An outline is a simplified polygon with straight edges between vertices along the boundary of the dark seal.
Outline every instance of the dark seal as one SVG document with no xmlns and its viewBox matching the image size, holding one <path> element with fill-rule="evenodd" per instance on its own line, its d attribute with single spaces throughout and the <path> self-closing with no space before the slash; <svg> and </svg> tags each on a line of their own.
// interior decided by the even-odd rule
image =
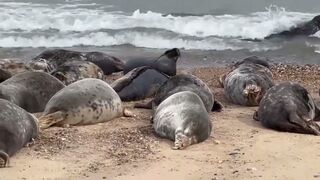
<svg viewBox="0 0 320 180">
<path fill-rule="evenodd" d="M 208 113 L 200 97 L 194 93 L 189 91 L 183 91 L 174 94 L 170 96 L 166 99 L 158 106 L 156 110 L 153 118 L 154 122 L 153 126 L 157 134 L 162 137 L 167 138 L 174 141 L 173 149 L 183 149 L 193 144 L 202 142 L 208 138 L 211 134 L 212 126 Z"/>
<path fill-rule="evenodd" d="M 101 52 L 82 52 L 60 49 L 54 49 L 52 50 L 47 50 L 43 52 L 39 55 L 34 58 L 33 58 L 31 62 L 29 62 L 29 65 L 32 69 L 39 70 L 47 72 L 50 72 L 56 69 L 67 62 L 74 61 L 88 61 L 93 63 L 100 67 L 103 71 L 106 76 L 115 72 L 118 72 L 123 70 L 124 63 L 119 59 Z"/>
<path fill-rule="evenodd" d="M 153 68 L 144 66 L 144 67 L 135 68 L 124 76 L 118 79 L 111 84 L 113 88 L 119 95 L 122 101 L 132 101 L 144 99 L 153 96 L 161 85 L 168 80 L 168 76 L 160 72 Z"/>
<path fill-rule="evenodd" d="M 66 85 L 68 85 L 79 80 L 86 78 L 91 78 L 104 79 L 104 74 L 102 70 L 96 65 L 93 63 L 86 61 L 70 61 L 72 62 L 67 62 L 60 66 L 55 70 L 50 73 L 50 74 L 54 76 L 60 80 Z"/>
<path fill-rule="evenodd" d="M 61 81 L 54 77 L 46 73 L 42 72 L 24 72 L 26 73 L 21 73 L 14 76 L 8 79 L 0 84 L 0 98 L 8 100 L 24 109 L 29 112 L 33 113 L 42 112 L 50 98 L 57 92 L 65 86 Z"/>
<path fill-rule="evenodd" d="M 314 121 L 315 118 L 319 117 L 320 113 L 311 96 L 305 88 L 296 83 L 289 82 L 285 82 L 280 84 L 276 85 L 269 89 L 261 101 L 258 109 L 253 118 L 261 122 L 263 126 L 280 131 L 300 133 L 309 134 L 320 135 L 320 126 L 316 123 Z"/>
<path fill-rule="evenodd" d="M 273 76 L 269 68 L 268 62 L 261 60 L 254 56 L 255 57 L 250 57 L 243 60 L 235 64 L 235 65 L 231 71 L 220 78 L 220 83 L 224 88 L 225 94 L 228 99 L 233 103 L 240 105 L 251 106 L 257 106 L 265 93 L 268 89 L 274 85 Z"/>
<path fill-rule="evenodd" d="M 0 99 L 0 168 L 5 167 L 9 165 L 9 157 L 14 155 L 17 152 L 24 146 L 38 136 L 38 120 L 32 115 L 16 105 L 4 99 Z"/>
<path fill-rule="evenodd" d="M 153 108 L 157 106 L 164 100 L 173 94 L 184 91 L 190 91 L 198 95 L 202 100 L 208 112 L 213 111 L 221 111 L 223 107 L 223 106 L 220 102 L 215 99 L 213 94 L 211 90 L 202 80 L 195 76 L 187 74 L 178 74 L 180 75 L 173 76 L 160 87 L 155 96 L 154 99 L 147 103 L 137 103 L 136 102 L 135 107 L 139 108 Z"/>
<path fill-rule="evenodd" d="M 311 20 L 307 22 L 300 24 L 299 23 L 296 27 L 292 27 L 291 29 L 283 31 L 279 33 L 275 34 L 271 34 L 271 35 L 266 37 L 265 39 L 277 38 L 282 37 L 287 38 L 291 38 L 297 36 L 307 36 L 312 35 L 319 31 L 320 29 L 320 15 L 318 15 Z"/>
<path fill-rule="evenodd" d="M 180 52 L 179 49 L 175 48 L 173 49 L 167 50 L 166 52 L 159 57 L 153 60 L 149 59 L 141 58 L 136 59 L 132 59 L 126 62 L 123 72 L 125 74 L 137 67 L 148 66 L 153 68 L 157 70 L 170 76 L 172 76 L 176 75 L 176 63 L 180 56 Z"/>
</svg>

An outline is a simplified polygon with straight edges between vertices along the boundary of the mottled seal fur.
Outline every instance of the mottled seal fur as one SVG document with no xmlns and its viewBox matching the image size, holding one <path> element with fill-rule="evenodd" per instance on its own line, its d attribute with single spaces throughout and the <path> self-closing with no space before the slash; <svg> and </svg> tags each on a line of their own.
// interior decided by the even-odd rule
<svg viewBox="0 0 320 180">
<path fill-rule="evenodd" d="M 254 119 L 259 120 L 263 126 L 280 131 L 300 133 L 320 135 L 320 126 L 313 120 L 320 116 L 319 110 L 311 96 L 305 88 L 296 83 L 290 82 L 285 82 L 274 86 L 268 90 L 264 96 L 261 101 L 258 109 L 254 116 Z"/>
<path fill-rule="evenodd" d="M 153 60 L 144 58 L 132 59 L 126 62 L 124 67 L 123 72 L 125 74 L 137 67 L 148 66 L 158 70 L 159 71 L 166 74 L 170 76 L 172 76 L 176 75 L 176 63 L 180 56 L 180 52 L 179 49 L 175 48 L 173 49 L 167 50 L 166 52 L 156 59 Z"/>
<path fill-rule="evenodd" d="M 220 83 L 224 89 L 226 97 L 233 103 L 240 105 L 251 106 L 257 106 L 265 93 L 268 89 L 274 85 L 273 76 L 269 68 L 268 62 L 264 62 L 264 60 L 260 60 L 255 57 L 250 57 L 245 59 L 240 62 L 236 63 L 232 70 L 228 73 L 224 75 L 220 79 Z"/>
<path fill-rule="evenodd" d="M 208 112 L 213 111 L 221 111 L 223 107 L 223 106 L 220 102 L 215 99 L 213 94 L 211 90 L 202 80 L 197 77 L 193 75 L 185 74 L 180 74 L 172 77 L 161 86 L 160 87 L 156 93 L 154 99 L 147 103 L 146 104 L 142 103 L 137 103 L 136 102 L 135 107 L 148 108 L 153 108 L 157 106 L 164 100 L 173 94 L 183 91 L 189 91 L 193 92 L 199 96 L 202 100 Z"/>
<path fill-rule="evenodd" d="M 129 101 L 140 100 L 149 97 L 153 96 L 161 85 L 168 80 L 168 76 L 160 72 L 153 68 L 144 66 L 145 67 L 139 67 L 134 69 L 128 73 L 124 76 L 113 82 L 111 85 L 115 91 L 119 94 L 121 100 L 125 101 Z"/>
<path fill-rule="evenodd" d="M 153 126 L 157 134 L 161 137 L 167 138 L 174 141 L 173 149 L 183 149 L 192 144 L 198 143 L 203 141 L 207 139 L 211 134 L 212 126 L 208 113 L 200 97 L 194 93 L 189 91 L 183 91 L 174 94 L 170 96 L 162 102 L 160 104 L 157 108 L 155 112 L 153 120 L 154 122 Z"/>
<path fill-rule="evenodd" d="M 9 157 L 12 156 L 28 143 L 32 141 L 32 139 L 37 137 L 38 133 L 38 121 L 35 117 L 16 105 L 6 100 L 0 98 L 0 168 L 5 167 L 9 165 Z"/>
<path fill-rule="evenodd" d="M 57 92 L 65 86 L 61 81 L 54 77 L 46 73 L 42 72 L 23 72 L 25 73 L 20 73 L 8 79 L 0 84 L 0 98 L 6 99 L 19 106 L 27 111 L 31 113 L 41 112 L 44 110 L 45 106 L 51 97 Z"/>
<path fill-rule="evenodd" d="M 110 85 L 103 81 L 98 79 L 86 78 L 71 84 L 67 86 L 55 94 L 46 105 L 43 115 L 39 118 L 40 126 L 43 129 L 47 128 L 54 125 L 57 126 L 80 125 L 96 124 L 97 123 L 105 122 L 124 115 L 128 115 L 127 111 L 124 111 L 121 100 L 117 93 L 112 89 Z"/>
<path fill-rule="evenodd" d="M 15 75 L 19 73 L 28 72 L 33 71 L 33 69 L 26 64 L 24 63 L 22 59 L 1 59 L 0 62 L 0 69 L 2 69 L 9 72 L 11 75 Z"/>
<path fill-rule="evenodd" d="M 11 73 L 5 70 L 1 69 L 0 70 L 0 83 L 10 78 L 11 77 L 12 77 Z"/>
<path fill-rule="evenodd" d="M 70 61 L 72 62 L 67 62 L 60 66 L 55 70 L 49 73 L 54 76 L 60 80 L 65 84 L 68 85 L 79 80 L 86 78 L 91 78 L 104 79 L 104 74 L 102 70 L 96 65 L 90 62 L 86 61 Z"/>
<path fill-rule="evenodd" d="M 91 62 L 95 64 L 102 69 L 105 75 L 107 75 L 111 74 L 115 72 L 118 72 L 123 70 L 124 62 L 119 59 L 101 52 L 81 52 L 62 49 L 55 49 L 51 50 L 47 50 L 43 52 L 34 58 L 33 58 L 31 62 L 29 62 L 29 65 L 32 69 L 45 71 L 46 72 L 50 72 L 56 69 L 67 62 L 74 61 L 87 61 Z"/>
<path fill-rule="evenodd" d="M 266 37 L 265 39 L 277 38 L 282 37 L 287 38 L 291 38 L 297 36 L 307 36 L 312 35 L 319 31 L 320 29 L 320 15 L 316 16 L 311 20 L 310 21 L 299 24 L 294 27 L 291 28 L 291 29 L 280 32 L 281 33 L 271 34 L 271 35 Z"/>
</svg>

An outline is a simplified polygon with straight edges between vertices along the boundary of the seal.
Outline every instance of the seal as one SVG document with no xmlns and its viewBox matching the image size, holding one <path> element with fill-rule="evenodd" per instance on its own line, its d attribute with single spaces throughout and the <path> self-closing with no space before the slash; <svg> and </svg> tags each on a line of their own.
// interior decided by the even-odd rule
<svg viewBox="0 0 320 180">
<path fill-rule="evenodd" d="M 172 77 L 161 86 L 160 87 L 156 93 L 154 99 L 144 104 L 145 103 L 137 103 L 136 102 L 135 107 L 140 108 L 153 108 L 153 109 L 157 106 L 164 100 L 170 96 L 176 93 L 184 91 L 189 91 L 193 92 L 199 96 L 203 102 L 208 112 L 215 111 L 220 111 L 223 109 L 223 105 L 218 101 L 215 99 L 213 94 L 211 90 L 202 80 L 197 77 L 193 75 L 185 74 L 180 74 Z"/>
<path fill-rule="evenodd" d="M 131 101 L 140 100 L 149 97 L 153 96 L 161 85 L 168 80 L 168 76 L 150 67 L 145 66 L 143 67 L 139 67 L 134 69 L 128 73 L 124 76 L 118 79 L 111 84 L 112 88 L 118 93 L 122 101 Z"/>
<path fill-rule="evenodd" d="M 8 78 L 12 77 L 11 73 L 5 70 L 1 69 L 0 70 L 0 83 L 6 80 L 6 79 L 10 79 Z"/>
<path fill-rule="evenodd" d="M 285 82 L 276 85 L 269 89 L 264 96 L 261 101 L 258 109 L 254 115 L 254 119 L 260 121 L 262 125 L 268 128 L 280 131 L 300 133 L 309 134 L 320 135 L 320 127 L 314 120 L 320 116 L 320 112 L 314 101 L 311 96 L 305 88 L 296 83 L 290 82 Z"/>
<path fill-rule="evenodd" d="M 19 73 L 28 72 L 33 71 L 33 69 L 31 68 L 20 59 L 1 59 L 0 62 L 0 69 L 2 69 L 9 72 L 11 75 L 15 75 Z"/>
<path fill-rule="evenodd" d="M 153 122 L 154 120 L 153 126 L 156 132 L 160 137 L 167 138 L 174 141 L 173 149 L 183 149 L 193 144 L 202 142 L 208 138 L 211 134 L 212 126 L 208 113 L 200 97 L 194 93 L 189 91 L 183 91 L 174 94 L 170 96 L 162 102 L 160 104 L 157 108 L 154 115 Z"/>
<path fill-rule="evenodd" d="M 226 97 L 233 103 L 235 104 L 249 106 L 257 106 L 265 93 L 268 89 L 274 85 L 273 76 L 269 68 L 268 62 L 263 62 L 263 60 L 259 60 L 258 62 L 256 58 L 249 58 L 251 57 L 245 59 L 240 62 L 236 63 L 232 70 L 228 73 L 220 77 L 220 83 L 224 89 Z"/>
<path fill-rule="evenodd" d="M 272 34 L 266 37 L 265 39 L 269 39 L 281 37 L 287 38 L 291 38 L 297 36 L 309 36 L 314 34 L 320 30 L 320 15 L 316 16 L 311 20 L 310 21 L 299 24 L 294 27 L 291 28 L 291 29 L 280 32 L 281 33 Z"/>
<path fill-rule="evenodd" d="M 96 65 L 90 62 L 86 61 L 70 61 L 72 62 L 67 62 L 64 64 L 60 66 L 55 70 L 50 73 L 52 75 L 57 78 L 61 81 L 66 85 L 68 85 L 79 80 L 86 78 L 91 78 L 104 79 L 104 74 L 102 70 Z"/>
<path fill-rule="evenodd" d="M 112 89 L 110 85 L 103 81 L 99 79 L 90 78 L 86 78 L 78 81 L 69 85 L 62 89 L 53 96 L 47 104 L 44 111 L 43 115 L 39 118 L 40 128 L 43 129 L 49 128 L 51 126 L 65 126 L 86 125 L 100 123 L 105 122 L 124 115 L 127 116 L 132 116 L 131 112 L 130 112 L 123 107 L 121 100 L 117 93 Z"/>
<path fill-rule="evenodd" d="M 47 72 L 51 72 L 51 71 L 56 69 L 67 62 L 74 61 L 88 61 L 93 63 L 102 69 L 105 75 L 108 75 L 113 73 L 116 72 L 122 71 L 124 66 L 124 62 L 117 58 L 113 56 L 111 56 L 101 52 L 83 52 L 73 51 L 61 49 L 55 49 L 51 50 L 47 50 L 43 52 L 39 55 L 32 59 L 32 60 L 29 64 L 29 66 L 33 69 Z"/>
<path fill-rule="evenodd" d="M 132 59 L 126 62 L 124 67 L 123 72 L 125 74 L 134 69 L 135 68 L 145 66 L 149 66 L 157 70 L 170 76 L 172 76 L 176 75 L 176 63 L 180 56 L 180 52 L 179 49 L 175 48 L 163 52 L 165 53 L 161 55 L 161 56 L 153 60 L 142 58 L 136 59 Z"/>
<path fill-rule="evenodd" d="M 20 73 L 8 79 L 0 84 L 0 98 L 5 99 L 15 104 L 29 112 L 32 113 L 42 112 L 50 98 L 57 92 L 61 89 L 65 87 L 65 86 L 61 81 L 54 77 L 46 73 L 42 72 L 23 72 L 25 73 Z"/>
<path fill-rule="evenodd" d="M 0 169 L 9 165 L 9 157 L 13 156 L 16 153 L 24 146 L 38 136 L 39 129 L 38 126 L 38 120 L 31 114 L 27 112 L 23 109 L 12 103 L 6 100 L 0 98 Z"/>
</svg>

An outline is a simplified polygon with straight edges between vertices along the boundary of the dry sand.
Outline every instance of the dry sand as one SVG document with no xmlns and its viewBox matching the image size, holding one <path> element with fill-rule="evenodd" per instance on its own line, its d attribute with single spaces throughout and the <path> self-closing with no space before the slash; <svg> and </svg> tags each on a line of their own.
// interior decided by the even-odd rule
<svg viewBox="0 0 320 180">
<path fill-rule="evenodd" d="M 218 100 L 222 101 L 225 106 L 224 112 L 210 113 L 214 129 L 209 139 L 202 143 L 191 146 L 184 150 L 177 151 L 171 150 L 172 142 L 156 137 L 149 122 L 151 111 L 141 109 L 133 109 L 137 117 L 133 118 L 119 118 L 109 122 L 95 125 L 67 128 L 51 128 L 42 132 L 34 144 L 24 148 L 11 159 L 11 163 L 9 168 L 0 169 L 0 180 L 23 179 L 33 180 L 40 179 L 97 179 L 120 180 L 139 180 L 143 179 L 162 180 L 184 180 L 261 179 L 291 179 L 320 179 L 320 138 L 316 136 L 290 133 L 279 132 L 263 128 L 260 124 L 252 119 L 253 112 L 258 107 L 244 107 L 233 105 L 227 102 L 223 95 L 223 89 L 219 88 L 217 80 L 220 75 L 228 70 L 227 68 L 201 68 L 196 70 L 192 69 L 182 71 L 194 74 L 206 82 L 213 90 Z M 320 81 L 319 66 L 308 66 L 302 67 L 281 65 L 273 69 L 276 81 L 292 80 L 301 83 L 311 91 L 315 97 L 319 99 L 317 93 Z M 110 82 L 119 76 L 112 76 L 108 78 Z M 129 108 L 134 103 L 126 103 Z"/>
</svg>

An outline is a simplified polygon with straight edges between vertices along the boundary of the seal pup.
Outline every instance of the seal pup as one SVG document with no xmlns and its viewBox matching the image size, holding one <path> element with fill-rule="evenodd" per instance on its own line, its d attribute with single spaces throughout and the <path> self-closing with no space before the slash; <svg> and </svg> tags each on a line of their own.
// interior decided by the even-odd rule
<svg viewBox="0 0 320 180">
<path fill-rule="evenodd" d="M 67 62 L 74 61 L 88 61 L 93 63 L 102 69 L 105 75 L 107 75 L 111 74 L 115 72 L 118 72 L 123 70 L 124 62 L 117 58 L 113 56 L 111 56 L 101 52 L 81 52 L 62 49 L 54 49 L 52 50 L 47 50 L 43 52 L 39 55 L 34 58 L 33 58 L 31 62 L 29 62 L 29 65 L 32 69 L 39 70 L 47 72 L 51 72 L 51 71 L 56 69 Z"/>
<path fill-rule="evenodd" d="M 12 103 L 4 99 L 0 99 L 0 169 L 9 165 L 9 157 L 13 156 L 17 152 L 24 146 L 30 142 L 38 136 L 39 129 L 38 126 L 38 120 L 34 116 L 23 109 Z"/>
<path fill-rule="evenodd" d="M 112 88 L 118 93 L 122 101 L 131 101 L 140 100 L 149 97 L 153 96 L 161 85 L 168 80 L 168 76 L 150 67 L 145 66 L 143 67 L 139 67 L 134 69 L 128 73 L 124 76 L 118 79 L 111 84 Z"/>
<path fill-rule="evenodd" d="M 0 83 L 6 80 L 6 79 L 10 79 L 8 78 L 12 77 L 11 73 L 3 69 L 0 69 Z"/>
<path fill-rule="evenodd" d="M 215 99 L 213 94 L 211 90 L 202 80 L 197 77 L 193 75 L 185 74 L 180 74 L 172 77 L 164 83 L 163 84 L 158 90 L 155 95 L 154 99 L 149 102 L 145 103 L 136 103 L 135 106 L 137 108 L 146 108 L 150 109 L 155 107 L 157 106 L 164 100 L 173 94 L 183 91 L 189 91 L 193 92 L 199 96 L 202 100 L 208 112 L 215 111 L 220 111 L 223 109 L 223 105 L 218 101 Z"/>
<path fill-rule="evenodd" d="M 192 92 L 188 91 L 183 91 L 174 94 L 170 96 L 162 102 L 160 104 L 157 108 L 154 115 L 153 122 L 154 120 L 153 126 L 157 134 L 161 137 L 167 138 L 174 141 L 173 149 L 183 149 L 193 144 L 202 142 L 208 138 L 211 134 L 212 126 L 208 113 L 200 97 L 196 94 Z"/>
<path fill-rule="evenodd" d="M 261 60 L 257 60 L 257 58 L 250 57 L 245 59 L 240 62 L 236 63 L 232 70 L 228 73 L 220 77 L 220 84 L 224 87 L 224 91 L 226 96 L 232 103 L 240 105 L 251 106 L 257 106 L 265 93 L 268 89 L 274 85 L 273 76 L 269 68 L 268 62 Z"/>
<path fill-rule="evenodd" d="M 32 113 L 42 112 L 50 98 L 57 92 L 61 89 L 65 87 L 65 86 L 61 81 L 54 77 L 46 73 L 42 72 L 25 72 L 16 75 L 8 79 L 0 84 L 0 98 L 8 100 L 29 112 Z"/>
<path fill-rule="evenodd" d="M 297 36 L 309 36 L 314 34 L 320 30 L 320 15 L 319 15 L 317 16 L 316 16 L 311 20 L 307 22 L 302 23 L 295 26 L 288 30 L 283 31 L 279 33 L 268 35 L 270 36 L 265 37 L 265 39 L 270 39 L 279 37 L 290 38 Z"/>
<path fill-rule="evenodd" d="M 110 85 L 103 81 L 99 79 L 90 78 L 86 78 L 73 83 L 69 85 L 62 89 L 53 96 L 47 104 L 44 111 L 43 115 L 39 119 L 41 129 L 49 128 L 51 126 L 65 126 L 86 125 L 100 123 L 105 122 L 124 115 L 127 116 L 133 116 L 133 114 L 124 108 L 122 104 L 121 100 L 117 93 L 112 89 Z"/>
<path fill-rule="evenodd" d="M 320 116 L 319 110 L 311 96 L 305 88 L 296 83 L 290 82 L 285 82 L 276 85 L 269 89 L 264 96 L 261 101 L 258 109 L 254 115 L 254 119 L 260 121 L 263 126 L 280 131 L 300 133 L 309 134 L 320 135 L 320 126 L 313 120 Z"/>
<path fill-rule="evenodd" d="M 61 81 L 66 85 L 68 85 L 79 80 L 86 78 L 91 78 L 104 79 L 104 74 L 102 70 L 96 65 L 93 63 L 86 61 L 70 61 L 72 62 L 67 62 L 64 64 L 60 66 L 55 70 L 49 73 L 52 75 L 57 78 Z"/>
<path fill-rule="evenodd" d="M 137 59 L 132 59 L 126 62 L 124 67 L 123 72 L 125 74 L 134 69 L 135 68 L 143 66 L 149 66 L 157 70 L 170 76 L 172 76 L 176 75 L 176 65 L 177 61 L 180 57 L 180 53 L 179 49 L 175 48 L 163 52 L 165 53 L 156 59 L 153 60 L 141 58 Z"/>
</svg>

